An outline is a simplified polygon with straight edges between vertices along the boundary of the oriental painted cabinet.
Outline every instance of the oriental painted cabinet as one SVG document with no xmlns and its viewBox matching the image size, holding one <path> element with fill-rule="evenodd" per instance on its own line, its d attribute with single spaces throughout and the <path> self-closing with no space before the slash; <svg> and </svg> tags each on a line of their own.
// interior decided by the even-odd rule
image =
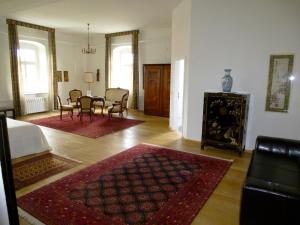
<svg viewBox="0 0 300 225">
<path fill-rule="evenodd" d="M 202 128 L 202 136 L 201 147 L 203 150 L 205 145 L 211 145 L 228 149 L 232 149 L 237 150 L 240 154 L 244 151 L 245 147 L 247 124 L 248 112 L 250 95 L 246 94 L 232 93 L 218 92 L 220 93 L 205 92 L 204 95 L 203 121 Z"/>
<path fill-rule="evenodd" d="M 169 117 L 170 99 L 170 73 L 171 69 L 170 64 L 145 64 L 144 67 L 144 113 L 148 115 L 153 115 L 158 116 Z"/>
</svg>

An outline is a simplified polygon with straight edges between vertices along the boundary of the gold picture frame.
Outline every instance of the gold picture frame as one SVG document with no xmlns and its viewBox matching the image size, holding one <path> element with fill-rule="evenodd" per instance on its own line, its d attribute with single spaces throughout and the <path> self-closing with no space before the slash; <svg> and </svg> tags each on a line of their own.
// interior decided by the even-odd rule
<svg viewBox="0 0 300 225">
<path fill-rule="evenodd" d="M 69 75 L 68 71 L 63 71 L 64 82 L 69 82 Z"/>
<path fill-rule="evenodd" d="M 56 71 L 56 78 L 57 82 L 62 82 L 62 71 Z"/>
<path fill-rule="evenodd" d="M 265 110 L 275 112 L 282 112 L 287 113 L 288 111 L 290 94 L 291 82 L 291 77 L 293 69 L 294 55 L 270 55 L 269 73 L 268 88 L 267 93 L 266 106 Z"/>
</svg>

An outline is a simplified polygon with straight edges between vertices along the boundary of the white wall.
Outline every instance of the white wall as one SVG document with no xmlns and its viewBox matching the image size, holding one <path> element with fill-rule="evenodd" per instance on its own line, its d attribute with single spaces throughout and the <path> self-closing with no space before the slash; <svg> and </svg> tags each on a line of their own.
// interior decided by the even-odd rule
<svg viewBox="0 0 300 225">
<path fill-rule="evenodd" d="M 300 2 L 296 0 L 254 0 L 250 1 L 242 0 L 226 0 L 222 1 L 212 0 L 192 0 L 191 10 L 191 29 L 190 52 L 188 81 L 188 101 L 187 130 L 186 138 L 197 140 L 201 140 L 203 99 L 203 94 L 206 89 L 221 91 L 221 80 L 224 68 L 231 68 L 234 79 L 233 91 L 249 92 L 251 96 L 246 148 L 253 148 L 257 135 L 268 135 L 295 139 L 299 139 L 300 125 L 300 78 L 299 74 L 300 68 L 300 28 L 299 24 L 300 18 Z M 294 71 L 297 79 L 292 83 L 289 113 L 282 113 L 264 112 L 267 88 L 269 59 L 271 54 L 284 54 L 287 53 L 295 54 Z"/>
<path fill-rule="evenodd" d="M 56 33 L 57 68 L 59 70 L 64 70 L 69 71 L 69 82 L 59 82 L 58 84 L 59 88 L 58 92 L 64 103 L 68 97 L 68 93 L 70 89 L 76 88 L 81 89 L 85 91 L 87 86 L 82 79 L 83 73 L 87 68 L 87 56 L 81 53 L 81 46 L 84 38 L 80 35 L 72 34 Z M 0 23 L 0 82 L 0 106 L 12 106 L 12 89 L 11 82 L 9 50 L 8 41 L 7 26 L 2 20 Z M 20 38 L 24 38 L 40 42 L 40 43 L 47 44 L 47 39 L 43 38 L 40 33 L 33 30 L 28 30 L 20 29 Z"/>
<path fill-rule="evenodd" d="M 95 82 L 91 84 L 92 95 L 96 95 L 103 96 L 105 95 L 105 39 L 104 35 L 100 34 L 96 35 L 93 34 L 93 38 L 91 43 L 94 43 L 95 45 L 96 50 L 96 54 L 87 55 L 87 67 L 86 65 L 87 70 L 93 72 L 95 75 Z M 97 69 L 100 69 L 100 80 L 98 83 L 96 80 L 96 75 Z M 85 41 L 82 46 L 82 47 L 86 47 L 86 39 Z M 87 86 L 85 83 L 85 89 L 83 90 L 86 90 Z"/>
<path fill-rule="evenodd" d="M 170 99 L 171 97 L 170 106 L 170 127 L 173 129 L 177 129 L 176 125 L 177 125 L 176 121 L 177 105 L 177 93 L 175 93 L 176 89 L 177 89 L 174 78 L 176 77 L 175 73 L 178 72 L 175 68 L 175 64 L 177 60 L 184 60 L 185 64 L 185 80 L 184 89 L 188 91 L 188 73 L 189 69 L 188 65 L 188 61 L 190 50 L 190 26 L 191 0 L 185 0 L 179 4 L 173 12 L 172 17 L 172 39 L 171 60 L 172 64 L 171 73 L 171 88 Z M 187 102 L 187 93 L 186 91 L 184 97 L 183 118 L 183 128 L 182 132 L 183 136 L 186 136 L 187 128 L 187 110 L 188 108 L 186 104 Z"/>
<path fill-rule="evenodd" d="M 154 29 L 150 29 L 140 30 L 139 47 L 139 109 L 142 110 L 144 109 L 144 100 L 143 77 L 143 64 L 150 64 L 171 63 L 171 29 L 167 28 L 161 29 Z M 93 95 L 105 95 L 105 40 L 104 35 L 98 35 L 93 35 L 92 43 L 94 43 L 97 50 L 96 55 L 88 55 L 87 65 L 87 69 L 95 73 L 98 68 L 100 69 L 100 82 L 96 82 L 92 83 L 91 87 Z"/>
<path fill-rule="evenodd" d="M 165 28 L 163 29 L 145 29 L 140 31 L 139 52 L 139 57 L 140 55 L 139 62 L 140 66 L 139 67 L 139 84 L 140 82 L 139 89 L 139 109 L 144 111 L 144 99 L 143 76 L 143 64 L 167 64 L 171 63 L 171 28 Z"/>
<path fill-rule="evenodd" d="M 57 65 L 57 69 L 60 71 L 69 71 L 69 82 L 58 82 L 58 93 L 64 102 L 66 102 L 69 90 L 76 88 L 82 90 L 85 95 L 88 85 L 83 80 L 83 73 L 88 71 L 92 72 L 96 75 L 96 70 L 100 68 L 100 82 L 95 82 L 91 84 L 92 95 L 105 95 L 105 39 L 103 34 L 92 34 L 91 43 L 97 49 L 96 54 L 85 55 L 81 53 L 81 49 L 87 45 L 86 35 L 82 35 L 57 32 L 56 37 Z M 148 28 L 140 31 L 140 57 L 139 61 L 140 77 L 139 109 L 143 111 L 144 105 L 143 74 L 143 64 L 167 63 L 171 63 L 171 29 L 167 28 L 161 29 Z M 10 66 L 8 40 L 7 30 L 7 26 L 3 20 L 0 23 L 0 79 L 0 105 L 12 105 L 12 94 L 10 72 Z"/>
<path fill-rule="evenodd" d="M 87 88 L 86 84 L 83 80 L 83 74 L 86 70 L 87 66 L 87 55 L 81 54 L 81 44 L 82 40 L 81 36 L 72 35 L 68 34 L 56 33 L 56 44 L 57 66 L 57 71 L 68 71 L 69 75 L 69 82 L 58 82 L 58 93 L 65 104 L 66 100 L 69 96 L 69 91 L 72 89 L 78 89 L 82 90 L 84 95 Z"/>
<path fill-rule="evenodd" d="M 6 24 L 0 22 L 0 74 L 0 106 L 11 106 L 13 105 L 12 100 L 12 89 L 10 73 L 10 62 L 9 53 L 8 40 L 7 29 Z"/>
</svg>

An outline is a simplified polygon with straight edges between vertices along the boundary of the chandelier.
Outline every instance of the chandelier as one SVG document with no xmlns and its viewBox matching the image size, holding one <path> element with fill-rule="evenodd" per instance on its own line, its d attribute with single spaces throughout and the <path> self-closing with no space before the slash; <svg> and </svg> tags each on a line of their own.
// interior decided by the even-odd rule
<svg viewBox="0 0 300 225">
<path fill-rule="evenodd" d="M 89 25 L 90 25 L 88 22 L 87 26 L 88 24 L 88 44 L 87 48 L 83 48 L 82 51 L 83 54 L 95 54 L 96 52 L 96 48 L 91 48 L 90 46 L 90 42 L 89 38 L 90 40 L 89 33 Z"/>
</svg>

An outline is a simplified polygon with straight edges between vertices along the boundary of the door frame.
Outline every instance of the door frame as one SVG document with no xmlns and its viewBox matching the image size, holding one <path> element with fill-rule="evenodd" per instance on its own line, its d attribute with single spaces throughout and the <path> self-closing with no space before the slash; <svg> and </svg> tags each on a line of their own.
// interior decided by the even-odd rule
<svg viewBox="0 0 300 225">
<path fill-rule="evenodd" d="M 174 63 L 172 67 L 171 88 L 171 99 L 172 103 L 171 105 L 170 112 L 171 117 L 170 124 L 171 129 L 178 131 L 183 137 L 184 130 L 184 126 L 185 122 L 184 117 L 185 113 L 184 112 L 185 92 L 185 76 L 186 72 L 185 67 L 185 58 L 180 58 L 182 59 L 178 59 L 174 60 Z M 182 105 L 180 110 L 178 107 L 178 96 L 180 89 L 182 89 L 181 97 Z M 178 120 L 178 116 L 180 112 L 181 116 L 181 125 L 179 125 Z M 180 79 L 180 75 L 181 71 L 183 73 L 182 75 L 182 79 Z M 182 69 L 180 65 L 180 64 L 180 62 L 183 67 Z M 180 84 L 180 81 L 182 81 L 182 84 Z"/>
</svg>

